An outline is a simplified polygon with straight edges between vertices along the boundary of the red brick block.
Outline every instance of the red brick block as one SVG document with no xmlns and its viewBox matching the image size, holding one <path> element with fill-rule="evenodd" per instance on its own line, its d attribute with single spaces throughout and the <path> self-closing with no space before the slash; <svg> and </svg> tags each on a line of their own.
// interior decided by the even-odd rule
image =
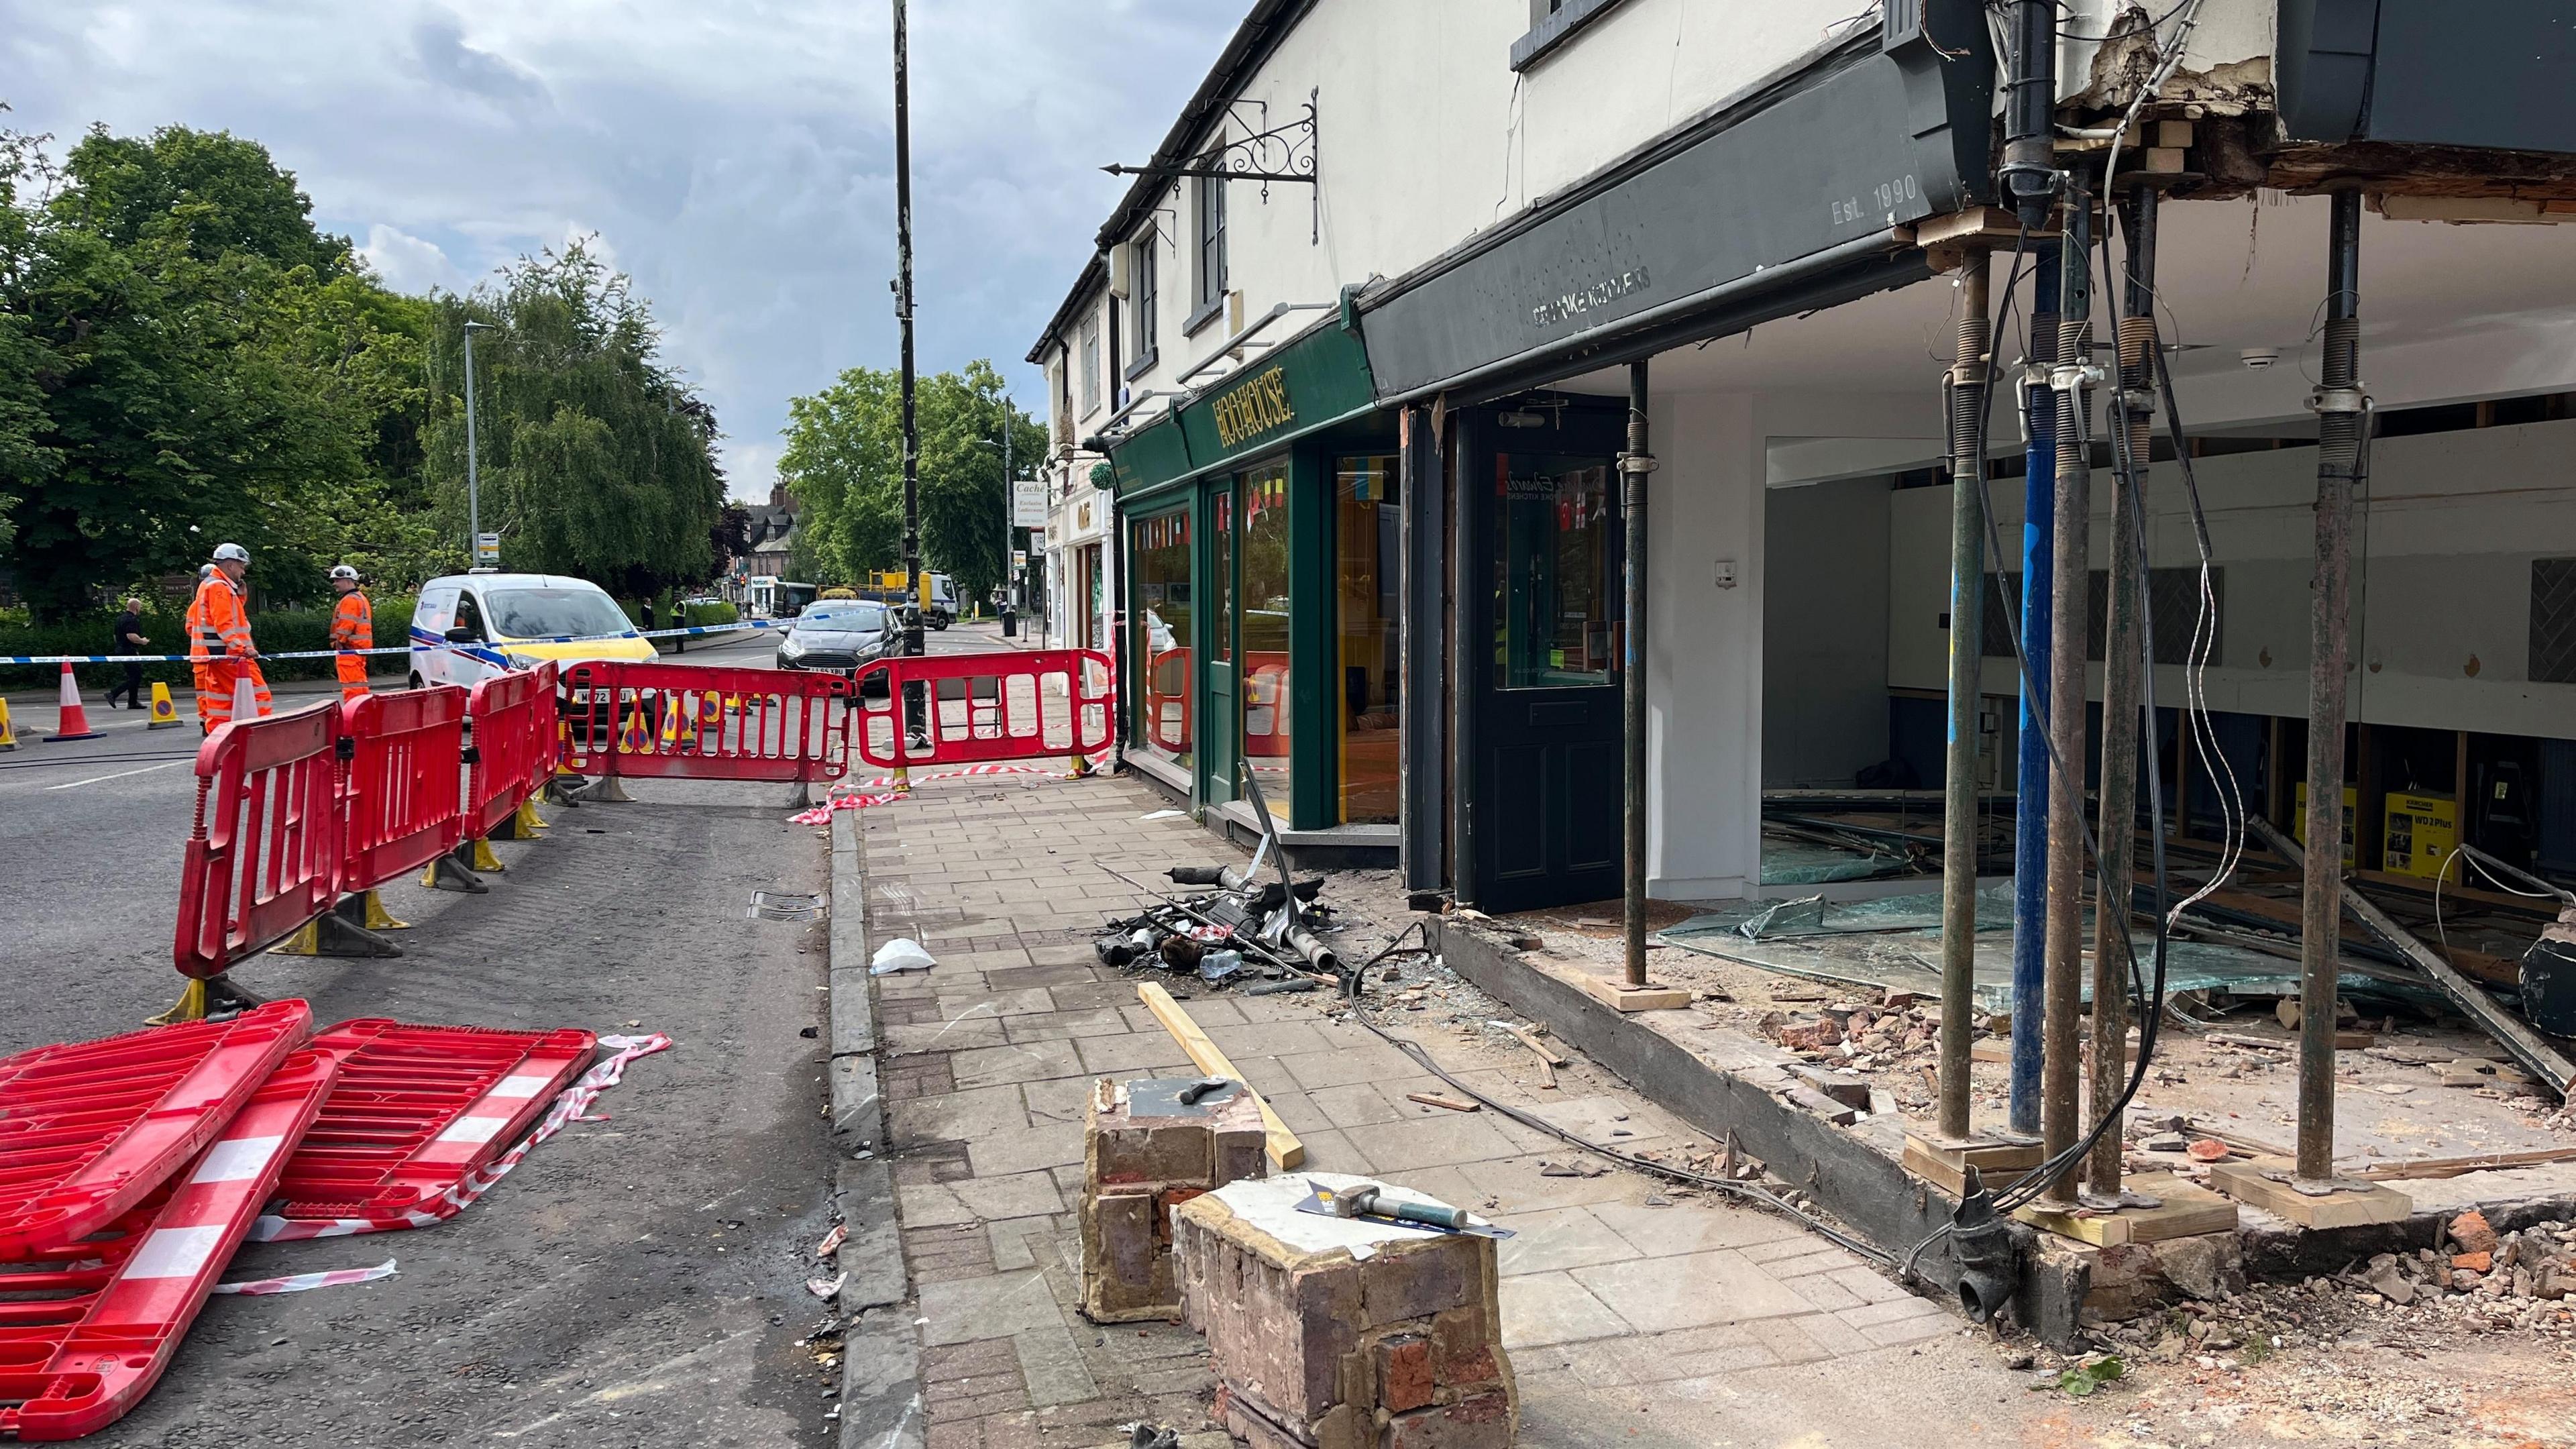
<svg viewBox="0 0 2576 1449">
<path fill-rule="evenodd" d="M 1393 1414 L 1431 1405 L 1435 1394 L 1430 1340 L 1416 1335 L 1402 1335 L 1382 1341 L 1377 1345 L 1377 1405 Z"/>
</svg>

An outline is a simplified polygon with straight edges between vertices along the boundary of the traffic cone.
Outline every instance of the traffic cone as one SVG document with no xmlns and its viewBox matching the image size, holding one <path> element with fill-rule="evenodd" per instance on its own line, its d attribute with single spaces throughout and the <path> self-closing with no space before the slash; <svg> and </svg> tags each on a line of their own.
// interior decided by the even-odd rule
<svg viewBox="0 0 2576 1449">
<path fill-rule="evenodd" d="M 46 742 L 78 741 L 103 737 L 101 733 L 90 728 L 80 696 L 72 665 L 67 661 L 61 665 L 60 684 L 60 717 L 58 733 L 45 737 Z"/>
<path fill-rule="evenodd" d="M 156 682 L 151 685 L 150 714 L 146 729 L 178 727 L 182 722 L 177 715 L 169 689 L 165 683 Z"/>
<path fill-rule="evenodd" d="M 260 717 L 255 690 L 247 669 L 242 669 L 238 675 L 232 703 L 231 719 L 235 721 L 254 721 Z"/>
<path fill-rule="evenodd" d="M 0 751 L 15 751 L 18 747 L 18 743 L 5 699 L 0 699 Z"/>
</svg>

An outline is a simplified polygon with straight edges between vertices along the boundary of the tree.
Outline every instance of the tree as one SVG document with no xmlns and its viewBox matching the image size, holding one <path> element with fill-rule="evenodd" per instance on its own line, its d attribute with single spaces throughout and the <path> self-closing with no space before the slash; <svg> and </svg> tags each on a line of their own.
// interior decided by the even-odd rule
<svg viewBox="0 0 2576 1449">
<path fill-rule="evenodd" d="M 798 526 L 820 568 L 849 580 L 872 570 L 900 568 L 902 515 L 899 376 L 887 369 L 851 368 L 819 395 L 791 399 L 780 477 L 806 508 Z M 1003 581 L 1009 500 L 999 443 L 1010 426 L 1012 462 L 1024 473 L 1035 469 L 1047 446 L 1045 426 L 1005 401 L 1003 378 L 990 361 L 978 359 L 963 370 L 919 378 L 916 412 L 920 441 L 920 500 L 924 568 L 950 574 L 961 599 L 982 598 Z"/>
<path fill-rule="evenodd" d="M 463 327 L 475 320 L 476 407 L 483 528 L 501 535 L 504 567 L 585 576 L 631 598 L 713 578 L 726 487 L 713 448 L 719 434 L 713 412 L 681 378 L 658 360 L 660 329 L 625 278 L 579 240 L 508 267 L 495 288 L 435 300 L 431 418 L 422 440 L 443 516 L 461 538 L 467 510 L 463 389 Z"/>
<path fill-rule="evenodd" d="M 324 570 L 361 537 L 384 559 L 411 558 L 428 535 L 388 488 L 381 459 L 398 455 L 418 388 L 420 313 L 381 288 L 350 259 L 345 240 L 313 231 L 308 203 L 258 146 L 226 136 L 169 128 L 140 143 L 93 131 L 57 169 L 36 137 L 8 136 L 0 155 L 0 476 L 19 587 L 43 618 L 65 618 L 124 584 L 191 569 L 217 541 L 241 542 L 254 550 L 256 587 L 273 599 L 320 596 Z"/>
</svg>

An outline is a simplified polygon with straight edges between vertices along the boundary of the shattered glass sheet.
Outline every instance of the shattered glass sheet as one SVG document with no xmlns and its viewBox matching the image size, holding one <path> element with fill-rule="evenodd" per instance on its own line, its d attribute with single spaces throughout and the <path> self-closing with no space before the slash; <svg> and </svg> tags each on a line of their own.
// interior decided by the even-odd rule
<svg viewBox="0 0 2576 1449">
<path fill-rule="evenodd" d="M 1766 834 L 1761 843 L 1760 878 L 1763 885 L 1812 884 L 1881 878 L 1905 874 L 1909 868 L 1906 858 L 1895 852 L 1840 847 L 1811 841 L 1786 839 Z"/>
<path fill-rule="evenodd" d="M 1702 914 L 1658 934 L 1670 946 L 1820 983 L 1871 991 L 1892 990 L 1937 997 L 1940 989 L 1940 897 L 1936 893 L 1893 896 L 1865 902 L 1824 902 L 1820 897 L 1748 903 Z M 2167 993 L 2211 991 L 2243 996 L 2297 995 L 2298 962 L 2231 945 L 2175 939 L 2167 950 Z M 1978 934 L 1974 954 L 1974 996 L 1980 1012 L 2008 1012 L 2011 996 L 2011 892 L 2008 884 L 1978 892 Z M 2358 997 L 2440 1001 L 2429 986 L 2418 988 L 2346 971 L 2339 979 L 2343 992 Z M 2153 936 L 2142 932 L 2132 936 L 2143 969 L 2152 959 Z M 2091 971 L 2088 963 L 2082 985 L 2089 1001 Z M 2088 909 L 2083 939 L 2093 938 Z"/>
</svg>

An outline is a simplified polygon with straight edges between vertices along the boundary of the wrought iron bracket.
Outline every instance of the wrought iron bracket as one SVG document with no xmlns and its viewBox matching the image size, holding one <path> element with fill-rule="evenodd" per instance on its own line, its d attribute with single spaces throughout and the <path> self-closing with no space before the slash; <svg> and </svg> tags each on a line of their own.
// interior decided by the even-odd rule
<svg viewBox="0 0 2576 1449">
<path fill-rule="evenodd" d="M 1258 181 L 1261 185 L 1260 198 L 1266 205 L 1272 183 L 1301 183 L 1313 187 L 1313 243 L 1320 244 L 1318 88 L 1311 90 L 1301 117 L 1227 143 L 1190 163 L 1167 166 L 1112 164 L 1101 167 L 1106 174 L 1176 180 L 1187 178 Z"/>
</svg>

